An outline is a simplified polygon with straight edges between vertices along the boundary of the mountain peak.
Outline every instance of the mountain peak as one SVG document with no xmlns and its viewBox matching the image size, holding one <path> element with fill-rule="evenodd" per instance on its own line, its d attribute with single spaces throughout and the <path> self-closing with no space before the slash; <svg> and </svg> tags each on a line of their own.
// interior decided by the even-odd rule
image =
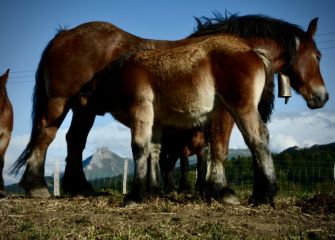
<svg viewBox="0 0 335 240">
<path fill-rule="evenodd" d="M 124 159 L 111 151 L 108 147 L 104 146 L 97 149 L 95 153 L 83 161 L 84 170 L 85 174 L 88 179 L 108 177 L 112 177 L 119 174 L 123 173 L 123 169 Z M 133 167 L 132 160 L 128 163 L 131 164 L 129 170 L 132 171 Z"/>
</svg>

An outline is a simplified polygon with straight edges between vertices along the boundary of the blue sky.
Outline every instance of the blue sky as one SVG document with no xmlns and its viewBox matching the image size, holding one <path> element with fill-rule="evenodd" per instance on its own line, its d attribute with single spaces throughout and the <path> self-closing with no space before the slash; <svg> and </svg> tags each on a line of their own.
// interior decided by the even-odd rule
<svg viewBox="0 0 335 240">
<path fill-rule="evenodd" d="M 31 1 L 2 0 L 0 4 L 0 73 L 2 74 L 7 68 L 11 69 L 10 77 L 7 88 L 9 96 L 13 104 L 15 117 L 12 139 L 6 159 L 6 168 L 23 150 L 28 140 L 31 123 L 30 119 L 32 90 L 34 86 L 34 74 L 42 52 L 46 45 L 54 36 L 57 28 L 62 27 L 72 28 L 84 22 L 99 20 L 110 22 L 123 29 L 136 35 L 147 38 L 177 40 L 185 37 L 191 33 L 196 26 L 195 16 L 206 16 L 211 17 L 213 11 L 237 13 L 241 15 L 250 14 L 263 14 L 282 19 L 301 26 L 306 29 L 310 20 L 315 17 L 319 17 L 319 25 L 316 40 L 318 46 L 322 53 L 321 70 L 331 98 L 324 109 L 312 111 L 308 109 L 303 99 L 295 94 L 286 106 L 281 99 L 276 99 L 273 120 L 270 124 L 271 148 L 277 152 L 290 145 L 297 145 L 304 146 L 316 143 L 323 143 L 335 141 L 335 104 L 335 25 L 335 1 L 322 1 L 284 0 L 279 1 L 259 0 L 250 1 L 236 0 L 231 1 L 217 0 L 198 1 L 174 0 L 167 1 L 157 0 L 153 1 L 143 0 L 132 1 L 128 0 L 116 1 L 43 1 L 29 0 Z M 100 146 L 105 145 L 121 155 L 130 156 L 129 130 L 116 123 L 109 115 L 97 119 L 90 135 L 84 157 L 92 153 Z M 63 165 L 66 152 L 64 136 L 69 125 L 71 114 L 69 114 L 61 128 L 54 143 L 50 146 L 50 150 L 47 157 L 47 166 L 52 166 L 54 159 L 58 159 Z M 231 147 L 245 147 L 238 131 L 235 130 L 231 141 Z"/>
</svg>

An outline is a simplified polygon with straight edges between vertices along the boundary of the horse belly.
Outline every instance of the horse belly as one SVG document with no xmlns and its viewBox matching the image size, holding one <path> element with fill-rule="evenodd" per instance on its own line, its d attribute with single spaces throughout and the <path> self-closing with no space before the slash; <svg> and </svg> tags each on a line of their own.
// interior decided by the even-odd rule
<svg viewBox="0 0 335 240">
<path fill-rule="evenodd" d="M 164 94 L 161 94 L 160 105 L 160 110 L 162 110 L 160 116 L 160 121 L 163 125 L 174 126 L 181 128 L 187 128 L 201 125 L 202 124 L 207 121 L 208 114 L 211 112 L 214 106 L 215 93 L 214 82 L 212 77 L 204 73 L 198 76 L 194 79 L 192 79 L 191 83 L 184 86 L 179 87 L 175 86 L 174 88 L 169 91 L 164 91 Z"/>
</svg>

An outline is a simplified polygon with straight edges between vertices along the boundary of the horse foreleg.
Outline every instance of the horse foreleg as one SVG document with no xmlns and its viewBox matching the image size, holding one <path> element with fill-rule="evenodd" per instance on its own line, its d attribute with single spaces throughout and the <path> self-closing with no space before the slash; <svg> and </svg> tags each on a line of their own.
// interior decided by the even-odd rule
<svg viewBox="0 0 335 240">
<path fill-rule="evenodd" d="M 148 188 L 151 193 L 159 193 L 161 189 L 160 184 L 159 166 L 159 162 L 161 147 L 161 129 L 154 126 L 153 130 L 151 142 L 149 159 L 148 164 Z"/>
<path fill-rule="evenodd" d="M 236 122 L 243 136 L 245 141 L 251 152 L 253 157 L 254 177 L 253 193 L 250 199 L 251 203 L 256 204 L 267 204 L 274 205 L 274 199 L 277 190 L 275 169 L 272 158 L 271 153 L 268 147 L 269 137 L 268 129 L 261 119 L 256 108 L 254 111 L 250 111 L 246 114 L 240 115 L 236 115 Z"/>
<path fill-rule="evenodd" d="M 71 124 L 68 132 L 66 136 L 67 144 L 67 153 L 65 171 L 64 175 L 62 179 L 62 186 L 63 192 L 71 195 L 84 194 L 84 195 L 93 193 L 93 189 L 90 183 L 86 179 L 83 169 L 82 162 L 82 153 L 85 147 L 88 134 L 93 125 L 95 118 L 95 114 L 87 109 L 79 108 L 81 109 L 73 109 L 73 115 Z"/>
<path fill-rule="evenodd" d="M 229 112 L 221 105 L 219 111 L 214 111 L 211 118 L 210 141 L 209 149 L 210 153 L 209 161 L 207 165 L 207 170 L 205 184 L 205 195 L 207 198 L 212 197 L 218 200 L 228 203 L 235 204 L 239 204 L 239 202 L 234 191 L 228 187 L 225 171 L 225 167 L 224 165 L 227 159 L 228 155 L 229 141 L 232 129 L 234 125 L 234 121 Z M 201 175 L 205 175 L 202 172 Z"/>
<path fill-rule="evenodd" d="M 154 115 L 152 103 L 147 101 L 145 102 L 131 107 L 130 111 L 131 121 L 131 131 L 132 137 L 131 141 L 133 156 L 135 167 L 134 178 L 132 187 L 131 191 L 125 200 L 136 201 L 138 202 L 143 200 L 145 196 L 147 190 L 148 166 L 148 159 L 150 156 L 150 150 L 152 133 L 153 119 Z"/>
<path fill-rule="evenodd" d="M 173 154 L 168 154 L 166 153 L 168 152 L 164 151 L 160 154 L 160 158 L 159 160 L 160 164 L 160 168 L 163 182 L 164 186 L 164 189 L 165 193 L 169 193 L 175 191 L 174 172 L 173 170 L 178 159 L 178 156 L 176 156 Z"/>
<path fill-rule="evenodd" d="M 47 111 L 39 122 L 35 133 L 31 154 L 27 160 L 27 164 L 23 175 L 19 184 L 25 191 L 28 196 L 37 197 L 48 197 L 50 196 L 44 176 L 44 169 L 46 153 L 49 146 L 55 137 L 58 129 L 65 117 L 69 109 L 65 109 L 65 100 L 57 98 L 55 99 L 49 99 L 47 107 Z"/>
<path fill-rule="evenodd" d="M 191 190 L 191 186 L 188 180 L 188 176 L 189 164 L 188 154 L 186 150 L 184 150 L 180 157 L 180 168 L 181 172 L 179 188 L 179 192 L 187 192 Z"/>
</svg>

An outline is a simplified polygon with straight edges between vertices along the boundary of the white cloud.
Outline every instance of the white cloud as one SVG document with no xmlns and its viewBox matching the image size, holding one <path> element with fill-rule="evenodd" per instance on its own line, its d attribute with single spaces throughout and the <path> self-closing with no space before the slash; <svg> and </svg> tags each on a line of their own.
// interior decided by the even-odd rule
<svg viewBox="0 0 335 240">
<path fill-rule="evenodd" d="M 281 142 L 283 142 L 284 136 L 290 141 L 294 144 L 300 147 L 309 147 L 315 144 L 323 144 L 330 143 L 335 141 L 335 113 L 331 112 L 314 111 L 315 110 L 306 112 L 292 114 L 285 114 L 283 113 L 275 114 L 271 121 L 269 125 L 270 137 L 270 141 L 274 141 L 270 145 L 272 148 L 278 151 L 286 149 L 280 146 Z M 293 140 L 297 142 L 295 144 Z"/>
<path fill-rule="evenodd" d="M 274 113 L 271 121 L 268 125 L 270 136 L 270 144 L 269 144 L 271 151 L 279 152 L 289 147 L 297 146 L 302 147 L 309 147 L 316 144 L 326 144 L 331 142 L 335 142 L 335 112 L 326 112 L 317 110 L 299 113 Z M 247 148 L 240 133 L 236 127 L 234 127 L 230 141 L 230 148 Z"/>
<path fill-rule="evenodd" d="M 291 136 L 283 135 L 280 134 L 275 136 L 270 139 L 270 149 L 274 152 L 279 152 L 290 147 L 297 146 L 300 144 Z"/>
</svg>

